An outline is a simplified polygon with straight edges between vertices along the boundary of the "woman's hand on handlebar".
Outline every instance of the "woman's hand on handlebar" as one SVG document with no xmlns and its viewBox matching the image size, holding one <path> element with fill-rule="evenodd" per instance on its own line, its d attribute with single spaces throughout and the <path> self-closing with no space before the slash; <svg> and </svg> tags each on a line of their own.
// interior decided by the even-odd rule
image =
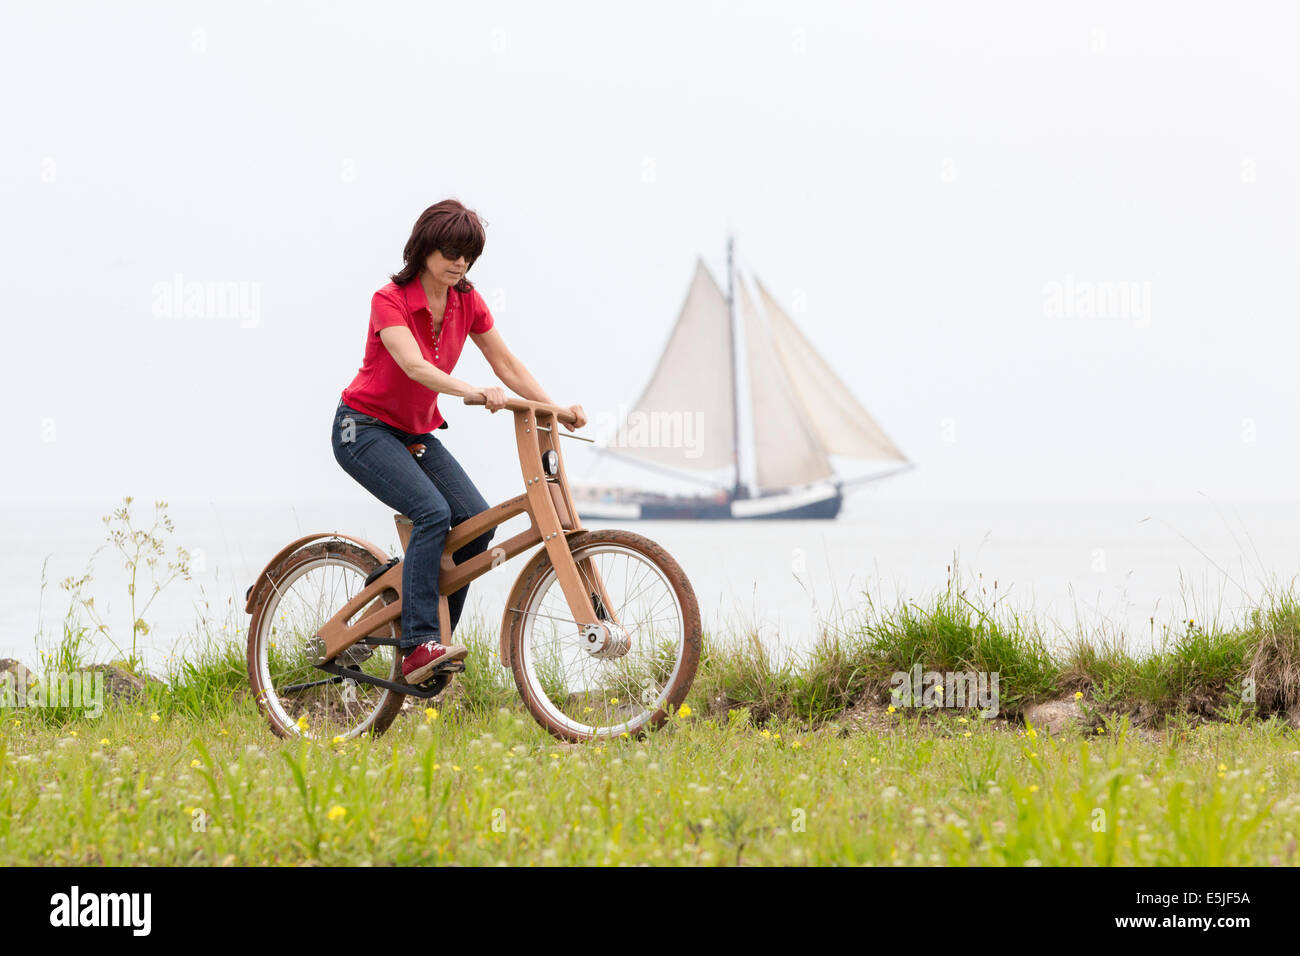
<svg viewBox="0 0 1300 956">
<path fill-rule="evenodd" d="M 505 407 L 507 396 L 503 388 L 496 386 L 485 386 L 478 389 L 479 394 L 484 398 L 484 402 L 489 411 L 494 412 Z"/>
<path fill-rule="evenodd" d="M 574 431 L 579 428 L 583 427 L 587 422 L 587 418 L 581 406 L 574 403 L 574 405 L 568 406 L 568 410 L 575 416 L 576 421 L 571 424 L 567 422 L 562 423 L 571 431 Z"/>
</svg>

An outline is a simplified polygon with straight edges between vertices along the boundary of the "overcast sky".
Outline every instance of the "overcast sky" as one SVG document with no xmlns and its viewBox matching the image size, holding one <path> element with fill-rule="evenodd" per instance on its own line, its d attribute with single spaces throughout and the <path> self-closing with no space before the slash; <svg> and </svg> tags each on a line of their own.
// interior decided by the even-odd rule
<svg viewBox="0 0 1300 956">
<path fill-rule="evenodd" d="M 351 498 L 360 490 L 332 459 L 327 428 L 340 393 L 360 366 L 371 294 L 386 282 L 419 211 L 455 195 L 487 219 L 487 250 L 472 272 L 507 342 L 561 403 L 582 402 L 591 417 L 634 399 L 650 374 L 700 256 L 723 278 L 726 234 L 782 303 L 803 302 L 793 317 L 918 468 L 889 482 L 889 494 L 943 497 L 1294 497 L 1300 464 L 1296 356 L 1300 341 L 1295 277 L 1300 210 L 1300 65 L 1294 50 L 1297 22 L 1284 5 L 1114 4 L 640 4 L 6 3 L 0 21 L 0 200 L 8 435 L 4 487 L 9 502 L 162 497 L 218 501 Z M 449 444 L 493 502 L 516 492 L 508 421 L 445 399 Z M 240 283 L 241 314 L 188 317 L 166 297 L 174 283 Z M 492 378 L 472 344 L 454 374 L 477 384 Z"/>
</svg>

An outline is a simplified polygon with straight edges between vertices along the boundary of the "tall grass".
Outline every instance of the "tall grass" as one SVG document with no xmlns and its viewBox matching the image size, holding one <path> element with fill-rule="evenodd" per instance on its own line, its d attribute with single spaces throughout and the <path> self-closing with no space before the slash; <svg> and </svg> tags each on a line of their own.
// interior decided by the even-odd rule
<svg viewBox="0 0 1300 956">
<path fill-rule="evenodd" d="M 818 724 L 856 708 L 881 708 L 889 703 L 890 676 L 920 667 L 925 671 L 998 673 L 1000 714 L 1013 718 L 1031 703 L 1081 693 L 1098 713 L 1125 714 L 1140 725 L 1159 726 L 1171 718 L 1229 719 L 1233 716 L 1297 718 L 1300 714 L 1300 601 L 1291 591 L 1273 595 L 1236 629 L 1193 623 L 1147 654 L 1131 655 L 1120 643 L 1074 640 L 1060 654 L 1048 648 L 1042 623 L 1014 612 L 978 606 L 950 587 L 926 603 L 910 602 L 883 609 L 867 599 L 856 620 L 836 633 L 825 631 L 810 652 L 777 660 L 756 632 L 706 634 L 699 667 L 687 703 L 704 716 L 744 710 L 756 726 L 779 719 Z M 173 650 L 157 675 L 148 675 L 147 704 L 152 711 L 198 718 L 231 714 L 248 694 L 244 632 L 235 611 L 220 630 L 206 620 Z M 471 650 L 464 673 L 456 675 L 444 697 L 466 712 L 487 713 L 519 704 L 510 671 L 501 666 L 495 621 L 467 616 L 455 636 Z M 42 667 L 66 672 L 85 667 L 90 646 L 87 629 L 70 616 L 62 623 L 62 636 L 41 652 Z M 61 723 L 76 716 L 52 708 L 42 718 Z"/>
<path fill-rule="evenodd" d="M 995 581 L 990 592 L 981 578 L 964 583 L 954 558 L 946 587 L 926 600 L 883 605 L 867 592 L 858 606 L 822 626 L 821 637 L 808 653 L 776 656 L 780 635 L 766 642 L 755 628 L 733 625 L 708 633 L 688 704 L 706 716 L 743 711 L 756 726 L 784 719 L 819 724 L 853 709 L 884 707 L 893 677 L 914 670 L 998 675 L 998 713 L 1013 717 L 1031 703 L 1078 693 L 1096 713 L 1127 716 L 1139 724 L 1157 725 L 1172 718 L 1217 719 L 1281 716 L 1300 726 L 1300 601 L 1294 585 L 1272 587 L 1239 625 L 1187 621 L 1147 653 L 1131 654 L 1118 637 L 1078 635 L 1057 651 L 1046 638 L 1055 625 L 1008 606 Z M 153 712 L 199 718 L 233 714 L 248 693 L 245 658 L 246 616 L 231 598 L 216 613 L 205 600 L 193 633 L 184 636 L 154 673 L 145 672 L 137 640 L 150 627 L 141 617 L 164 586 L 188 573 L 188 553 L 181 547 L 165 566 L 165 535 L 173 530 L 163 502 L 157 502 L 153 526 L 142 531 L 133 528 L 128 499 L 106 519 L 110 542 L 131 567 L 132 620 L 128 645 L 120 648 L 86 592 L 92 573 L 60 582 L 70 599 L 57 635 L 47 639 L 41 622 L 37 640 L 42 672 L 70 672 L 84 668 L 104 642 L 118 651 L 117 664 L 145 680 L 144 701 Z M 455 638 L 471 649 L 465 672 L 454 678 L 445 696 L 466 712 L 489 713 L 518 701 L 510 672 L 500 666 L 495 620 L 471 614 L 462 621 Z M 77 714 L 45 707 L 31 717 L 61 724 Z M 137 605 L 135 591 L 147 570 L 154 591 Z"/>
</svg>

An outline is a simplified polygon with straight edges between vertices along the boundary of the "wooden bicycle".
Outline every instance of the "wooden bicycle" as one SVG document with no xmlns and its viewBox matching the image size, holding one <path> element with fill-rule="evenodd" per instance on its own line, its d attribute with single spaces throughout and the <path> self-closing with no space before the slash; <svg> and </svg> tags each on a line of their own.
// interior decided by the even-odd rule
<svg viewBox="0 0 1300 956">
<path fill-rule="evenodd" d="M 695 674 L 701 649 L 701 622 L 696 596 L 680 565 L 656 543 L 632 531 L 584 529 L 571 495 L 557 438 L 559 423 L 575 421 L 568 409 L 521 399 L 509 399 L 524 492 L 450 528 L 439 570 L 439 633 L 451 636 L 447 596 L 510 558 L 541 544 L 519 573 L 503 611 L 498 651 L 530 713 L 554 736 L 572 741 L 639 733 L 658 726 L 683 703 Z M 276 554 L 246 592 L 246 610 L 250 615 L 247 660 L 249 679 L 261 709 L 276 734 L 330 739 L 385 732 L 409 697 L 429 699 L 441 694 L 463 662 L 450 663 L 420 687 L 407 684 L 401 674 L 400 632 L 402 589 L 402 562 L 361 537 L 325 531 L 297 538 Z M 531 527 L 458 565 L 451 556 L 457 549 L 514 516 L 527 513 Z M 413 524 L 400 513 L 394 517 L 403 550 L 407 547 Z M 484 405 L 483 396 L 468 396 L 466 405 Z M 425 447 L 417 442 L 407 447 L 419 458 Z"/>
</svg>

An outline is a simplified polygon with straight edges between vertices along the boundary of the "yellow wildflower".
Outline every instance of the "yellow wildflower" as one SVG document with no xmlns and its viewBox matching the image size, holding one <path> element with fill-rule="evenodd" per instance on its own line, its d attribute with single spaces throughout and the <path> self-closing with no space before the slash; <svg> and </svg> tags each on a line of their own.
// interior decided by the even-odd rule
<svg viewBox="0 0 1300 956">
<path fill-rule="evenodd" d="M 307 716 L 303 713 L 297 721 L 296 725 L 300 731 L 304 732 L 308 729 L 309 725 Z"/>
<path fill-rule="evenodd" d="M 430 723 L 440 717 L 437 708 L 429 707 L 424 710 L 425 716 L 425 722 Z"/>
<path fill-rule="evenodd" d="M 332 822 L 336 822 L 341 820 L 346 816 L 347 812 L 346 808 L 337 804 L 332 806 L 328 812 L 328 819 Z"/>
<path fill-rule="evenodd" d="M 1074 700 L 1081 700 L 1084 696 L 1081 691 L 1076 691 L 1074 695 Z"/>
<path fill-rule="evenodd" d="M 160 721 L 160 717 L 158 713 L 155 712 L 150 715 L 150 720 L 155 723 Z"/>
<path fill-rule="evenodd" d="M 684 703 L 679 707 L 678 716 L 684 718 L 690 717 L 692 712 L 690 707 Z"/>
</svg>

